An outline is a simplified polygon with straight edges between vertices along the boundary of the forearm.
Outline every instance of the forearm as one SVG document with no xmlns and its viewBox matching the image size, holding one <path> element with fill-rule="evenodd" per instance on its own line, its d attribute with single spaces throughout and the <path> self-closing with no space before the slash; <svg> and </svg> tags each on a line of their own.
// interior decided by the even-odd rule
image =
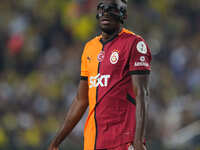
<svg viewBox="0 0 200 150">
<path fill-rule="evenodd" d="M 84 103 L 79 101 L 76 97 L 73 101 L 72 105 L 71 105 L 69 110 L 65 118 L 65 120 L 63 126 L 62 126 L 54 140 L 54 143 L 56 146 L 60 145 L 60 144 L 65 138 L 72 130 L 79 121 L 83 115 L 86 110 L 88 106 L 88 103 Z"/>
<path fill-rule="evenodd" d="M 145 130 L 147 123 L 147 111 L 149 98 L 148 83 L 149 79 L 149 75 L 147 74 L 143 74 L 145 75 L 138 74 L 140 75 L 132 75 L 132 80 L 133 90 L 136 96 L 136 128 L 135 132 L 134 143 L 133 143 L 136 150 L 144 150 L 145 148 L 143 143 L 144 141 L 145 134 Z"/>
<path fill-rule="evenodd" d="M 146 94 L 139 94 L 136 98 L 137 102 L 136 109 L 136 129 L 135 138 L 134 142 L 137 143 L 139 142 L 140 143 L 142 142 L 143 144 L 144 140 L 145 133 L 145 129 L 147 122 L 147 96 L 144 95 Z"/>
</svg>

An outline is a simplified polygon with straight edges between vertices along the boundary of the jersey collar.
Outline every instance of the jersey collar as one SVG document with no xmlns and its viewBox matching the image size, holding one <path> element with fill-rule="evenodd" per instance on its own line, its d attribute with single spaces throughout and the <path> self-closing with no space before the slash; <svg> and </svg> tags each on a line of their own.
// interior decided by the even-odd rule
<svg viewBox="0 0 200 150">
<path fill-rule="evenodd" d="M 113 40 L 117 37 L 121 35 L 124 31 L 126 29 L 122 28 L 121 31 L 110 39 L 104 42 L 103 43 L 102 36 L 101 34 L 99 40 L 103 45 L 105 45 Z"/>
</svg>

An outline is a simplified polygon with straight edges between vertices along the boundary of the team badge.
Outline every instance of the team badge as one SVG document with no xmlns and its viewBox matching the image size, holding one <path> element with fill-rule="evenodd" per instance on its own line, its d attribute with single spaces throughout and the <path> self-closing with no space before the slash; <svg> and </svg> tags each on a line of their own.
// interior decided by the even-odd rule
<svg viewBox="0 0 200 150">
<path fill-rule="evenodd" d="M 146 54 L 147 53 L 147 49 L 146 45 L 143 41 L 139 41 L 141 42 L 138 42 L 137 47 L 138 52 L 143 53 L 141 54 Z"/>
<path fill-rule="evenodd" d="M 102 62 L 105 56 L 105 53 L 106 52 L 102 51 L 98 54 L 97 58 L 99 62 Z"/>
<path fill-rule="evenodd" d="M 118 62 L 119 58 L 119 52 L 117 51 L 113 51 L 110 57 L 110 60 L 111 64 L 116 64 Z"/>
</svg>

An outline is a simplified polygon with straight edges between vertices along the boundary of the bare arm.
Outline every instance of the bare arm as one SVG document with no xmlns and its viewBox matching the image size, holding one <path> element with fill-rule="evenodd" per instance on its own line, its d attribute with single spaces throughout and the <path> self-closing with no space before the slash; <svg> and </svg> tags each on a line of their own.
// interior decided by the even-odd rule
<svg viewBox="0 0 200 150">
<path fill-rule="evenodd" d="M 136 150 L 141 150 L 143 149 L 143 145 L 145 133 L 145 129 L 147 122 L 147 114 L 149 94 L 148 85 L 149 75 L 132 75 L 132 82 L 134 91 L 136 95 L 136 131 L 135 136 L 134 143 Z"/>
<path fill-rule="evenodd" d="M 49 148 L 49 150 L 57 150 L 62 141 L 65 139 L 79 121 L 83 115 L 86 110 L 88 106 L 88 82 L 83 80 L 81 80 L 79 86 L 77 94 L 73 101 L 73 102 L 70 107 L 65 118 L 65 120 L 63 126 L 62 126 L 54 140 L 52 142 Z"/>
</svg>

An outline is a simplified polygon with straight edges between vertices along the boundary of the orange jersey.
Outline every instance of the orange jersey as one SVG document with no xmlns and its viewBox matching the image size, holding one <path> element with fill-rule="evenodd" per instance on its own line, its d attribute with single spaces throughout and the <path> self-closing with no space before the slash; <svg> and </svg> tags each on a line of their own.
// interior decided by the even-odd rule
<svg viewBox="0 0 200 150">
<path fill-rule="evenodd" d="M 96 37 L 87 43 L 84 49 L 81 60 L 81 80 L 88 80 L 89 93 L 88 91 L 89 99 L 89 112 L 84 131 L 84 150 L 88 150 L 112 148 L 125 143 L 133 141 L 135 132 L 135 107 L 136 109 L 135 95 L 132 88 L 131 74 L 150 74 L 150 69 L 151 53 L 145 41 L 140 37 L 125 29 L 122 29 L 122 31 L 112 39 L 105 43 L 101 41 L 101 36 Z"/>
</svg>

